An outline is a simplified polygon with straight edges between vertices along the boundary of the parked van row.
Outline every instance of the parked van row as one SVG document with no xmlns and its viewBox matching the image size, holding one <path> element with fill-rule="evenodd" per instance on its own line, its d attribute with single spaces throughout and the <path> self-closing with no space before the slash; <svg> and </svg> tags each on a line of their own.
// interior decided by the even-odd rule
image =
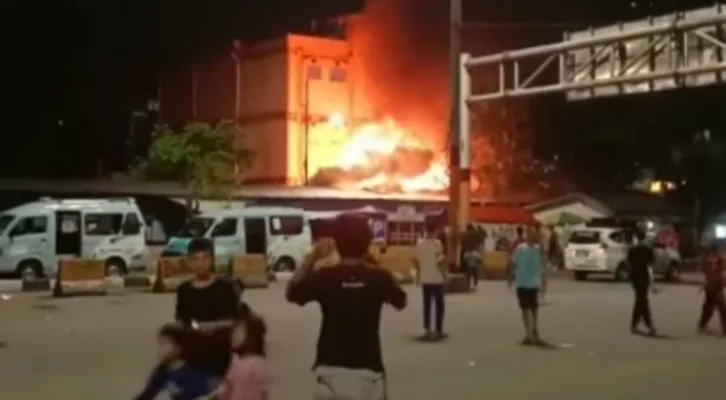
<svg viewBox="0 0 726 400">
<path fill-rule="evenodd" d="M 145 243 L 143 217 L 134 200 L 129 198 L 119 199 L 70 199 L 60 200 L 42 197 L 39 201 L 25 204 L 5 211 L 0 214 L 0 273 L 14 273 L 23 278 L 33 278 L 49 275 L 55 275 L 59 257 L 79 257 L 93 259 L 104 259 L 107 272 L 122 274 L 145 263 L 148 253 Z"/>
<path fill-rule="evenodd" d="M 301 263 L 312 242 L 310 224 L 302 209 L 287 207 L 244 206 L 203 213 L 190 219 L 182 228 L 178 234 L 171 237 L 161 256 L 181 256 L 185 254 L 189 241 L 196 237 L 208 237 L 215 243 L 215 268 L 225 268 L 230 264 L 235 254 L 265 254 L 268 264 L 273 271 L 292 271 Z"/>
<path fill-rule="evenodd" d="M 58 260 L 65 257 L 76 257 L 103 260 L 108 274 L 125 274 L 129 272 L 145 270 L 151 261 L 149 249 L 146 244 L 147 228 L 141 211 L 133 198 L 107 199 L 60 199 L 42 198 L 37 201 L 25 204 L 0 213 L 0 274 L 14 274 L 25 279 L 56 275 Z M 278 270 L 293 270 L 302 260 L 312 241 L 309 222 L 302 209 L 290 207 L 269 207 L 245 206 L 218 210 L 196 216 L 188 221 L 177 235 L 171 237 L 162 252 L 162 256 L 180 256 L 185 254 L 188 242 L 195 237 L 208 237 L 215 242 L 215 265 L 220 268 L 227 267 L 236 253 L 265 254 L 269 266 Z"/>
</svg>

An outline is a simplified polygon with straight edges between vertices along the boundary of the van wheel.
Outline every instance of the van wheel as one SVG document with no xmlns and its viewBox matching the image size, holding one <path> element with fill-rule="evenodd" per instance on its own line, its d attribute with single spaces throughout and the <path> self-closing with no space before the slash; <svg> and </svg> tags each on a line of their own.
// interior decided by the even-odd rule
<svg viewBox="0 0 726 400">
<path fill-rule="evenodd" d="M 669 282 L 680 281 L 681 277 L 681 271 L 679 263 L 672 261 L 669 265 L 664 274 L 664 279 Z"/>
<path fill-rule="evenodd" d="M 113 257 L 105 260 L 105 268 L 106 276 L 125 276 L 127 272 L 127 268 L 124 260 L 118 257 Z"/>
<path fill-rule="evenodd" d="M 16 269 L 16 273 L 17 277 L 23 280 L 34 280 L 43 277 L 43 268 L 41 263 L 36 260 L 25 260 L 20 263 Z"/>
<path fill-rule="evenodd" d="M 274 272 L 292 272 L 296 270 L 296 265 L 295 260 L 288 256 L 284 256 L 279 258 L 277 262 L 274 264 L 273 269 Z"/>
<path fill-rule="evenodd" d="M 624 263 L 620 263 L 614 274 L 614 280 L 618 282 L 627 281 L 629 278 L 629 273 L 627 265 Z"/>
<path fill-rule="evenodd" d="M 588 272 L 582 271 L 575 271 L 574 274 L 574 279 L 577 281 L 584 281 L 586 280 L 588 276 Z"/>
</svg>

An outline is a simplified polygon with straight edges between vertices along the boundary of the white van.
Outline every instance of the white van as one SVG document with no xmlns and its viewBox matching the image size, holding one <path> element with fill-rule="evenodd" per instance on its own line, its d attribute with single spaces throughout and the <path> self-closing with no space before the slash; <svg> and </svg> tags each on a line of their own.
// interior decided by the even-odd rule
<svg viewBox="0 0 726 400">
<path fill-rule="evenodd" d="M 148 252 L 145 241 L 143 217 L 133 198 L 115 199 L 61 199 L 41 198 L 39 201 L 28 203 L 0 213 L 0 273 L 13 273 L 22 278 L 29 279 L 41 276 L 55 276 L 58 258 L 64 256 L 80 257 L 105 260 L 107 272 L 123 274 L 130 270 L 145 268 Z"/>
<path fill-rule="evenodd" d="M 188 245 L 192 238 L 205 237 L 213 239 L 215 247 L 215 267 L 220 271 L 228 266 L 235 254 L 266 254 L 268 265 L 275 271 L 292 271 L 300 264 L 312 245 L 312 237 L 309 223 L 302 209 L 289 207 L 245 206 L 243 207 L 210 211 L 191 218 L 177 234 L 169 240 L 161 256 L 181 256 L 186 254 Z"/>
</svg>

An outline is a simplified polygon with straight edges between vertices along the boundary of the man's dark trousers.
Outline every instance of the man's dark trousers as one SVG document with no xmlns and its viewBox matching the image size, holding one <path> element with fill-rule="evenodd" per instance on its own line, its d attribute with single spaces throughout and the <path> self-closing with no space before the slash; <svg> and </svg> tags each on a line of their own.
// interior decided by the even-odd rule
<svg viewBox="0 0 726 400">
<path fill-rule="evenodd" d="M 444 299 L 444 295 L 445 289 L 443 284 L 422 284 L 423 300 L 423 312 L 424 328 L 426 331 L 430 331 L 431 323 L 431 315 L 433 310 L 434 318 L 435 331 L 439 333 L 443 332 L 443 323 L 445 310 Z"/>
<path fill-rule="evenodd" d="M 653 327 L 652 317 L 649 302 L 649 297 L 650 285 L 647 283 L 633 283 L 633 286 L 635 297 L 632 313 L 631 324 L 631 329 L 635 329 L 642 320 L 648 328 L 652 329 Z"/>
</svg>

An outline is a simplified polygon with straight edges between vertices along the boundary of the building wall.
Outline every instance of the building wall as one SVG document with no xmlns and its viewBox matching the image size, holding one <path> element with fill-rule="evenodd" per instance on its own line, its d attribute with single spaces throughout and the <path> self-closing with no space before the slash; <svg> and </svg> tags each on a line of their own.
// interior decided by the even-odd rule
<svg viewBox="0 0 726 400">
<path fill-rule="evenodd" d="M 354 118 L 354 106 L 352 94 L 354 87 L 354 76 L 350 68 L 351 52 L 349 44 L 345 41 L 295 35 L 288 36 L 288 107 L 294 118 L 290 120 L 288 135 L 288 155 L 291 183 L 301 184 L 306 181 L 306 173 L 312 177 L 318 169 L 335 165 L 348 133 L 346 127 L 329 124 L 330 116 L 334 114 L 341 116 L 348 126 L 352 125 Z M 305 151 L 309 153 L 306 161 Z"/>
<path fill-rule="evenodd" d="M 341 114 L 351 124 L 353 119 L 353 78 L 349 66 L 351 54 L 350 47 L 346 41 L 294 35 L 288 35 L 277 39 L 246 46 L 232 44 L 197 62 L 184 66 L 166 76 L 161 83 L 161 122 L 177 125 L 195 120 L 212 122 L 222 119 L 237 119 L 246 142 L 255 154 L 252 167 L 245 173 L 244 180 L 250 182 L 300 184 L 305 182 L 307 150 L 307 170 L 311 177 L 318 168 L 336 164 L 338 155 L 347 135 L 347 130 L 331 126 L 328 121 L 330 114 Z M 308 79 L 310 67 L 318 68 L 319 73 Z M 238 63 L 232 53 L 237 55 Z"/>
<path fill-rule="evenodd" d="M 160 107 L 159 118 L 161 123 L 173 125 L 185 122 L 190 120 L 193 114 L 192 85 L 193 87 L 193 69 L 188 65 L 184 65 L 164 76 L 159 85 L 160 94 Z"/>
<path fill-rule="evenodd" d="M 229 50 L 225 48 L 208 59 L 196 64 L 195 68 L 197 89 L 196 108 L 196 119 L 204 121 L 214 121 L 224 119 L 231 119 L 234 115 L 235 89 L 235 63 Z"/>
</svg>

